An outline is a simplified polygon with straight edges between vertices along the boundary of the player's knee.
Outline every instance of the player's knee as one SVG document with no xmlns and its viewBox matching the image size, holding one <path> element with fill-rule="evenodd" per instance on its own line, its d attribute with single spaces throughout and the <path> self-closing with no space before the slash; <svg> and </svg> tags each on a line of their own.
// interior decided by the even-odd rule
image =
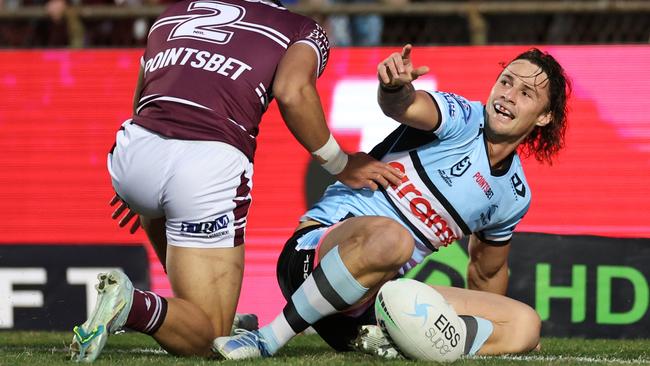
<svg viewBox="0 0 650 366">
<path fill-rule="evenodd" d="M 508 352 L 517 353 L 529 352 L 535 349 L 539 345 L 541 329 L 541 320 L 536 311 L 526 304 L 521 304 L 512 315 L 514 320 L 512 323 L 514 330 L 511 334 L 511 345 L 512 349 Z"/>
<path fill-rule="evenodd" d="M 414 248 L 414 241 L 409 231 L 405 229 L 402 225 L 391 219 L 383 218 L 378 218 L 370 228 L 364 242 L 364 256 L 367 261 L 368 265 L 378 269 L 385 269 L 394 270 L 402 266 L 412 255 Z"/>
</svg>

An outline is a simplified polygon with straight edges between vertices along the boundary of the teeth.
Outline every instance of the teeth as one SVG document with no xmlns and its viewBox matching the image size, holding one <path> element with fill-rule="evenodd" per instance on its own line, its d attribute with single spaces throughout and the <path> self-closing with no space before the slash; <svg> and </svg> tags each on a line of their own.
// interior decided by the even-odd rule
<svg viewBox="0 0 650 366">
<path fill-rule="evenodd" d="M 498 103 L 496 103 L 494 104 L 495 110 L 496 110 L 502 113 L 511 118 L 513 118 L 513 115 L 504 107 Z"/>
</svg>

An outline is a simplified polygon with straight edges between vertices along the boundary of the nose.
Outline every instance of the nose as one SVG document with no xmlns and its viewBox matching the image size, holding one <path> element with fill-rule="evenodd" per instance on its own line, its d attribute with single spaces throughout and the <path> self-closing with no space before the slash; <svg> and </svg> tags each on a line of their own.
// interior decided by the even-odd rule
<svg viewBox="0 0 650 366">
<path fill-rule="evenodd" d="M 503 90 L 502 91 L 502 98 L 507 102 L 513 103 L 514 105 L 514 98 L 513 96 L 515 92 L 515 89 L 513 88 L 507 88 Z"/>
</svg>

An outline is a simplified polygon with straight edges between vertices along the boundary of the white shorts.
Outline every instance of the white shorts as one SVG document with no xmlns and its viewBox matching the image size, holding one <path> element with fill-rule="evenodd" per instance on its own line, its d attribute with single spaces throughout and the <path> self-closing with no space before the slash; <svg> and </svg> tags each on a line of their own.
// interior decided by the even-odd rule
<svg viewBox="0 0 650 366">
<path fill-rule="evenodd" d="M 166 217 L 166 233 L 168 244 L 173 246 L 204 248 L 234 247 L 244 243 L 244 234 L 251 197 L 253 166 L 244 154 L 233 146 L 224 143 L 211 141 L 178 140 L 164 137 L 135 124 L 128 119 L 117 134 L 115 147 L 108 157 L 108 168 L 115 191 L 137 213 L 152 218 Z"/>
</svg>

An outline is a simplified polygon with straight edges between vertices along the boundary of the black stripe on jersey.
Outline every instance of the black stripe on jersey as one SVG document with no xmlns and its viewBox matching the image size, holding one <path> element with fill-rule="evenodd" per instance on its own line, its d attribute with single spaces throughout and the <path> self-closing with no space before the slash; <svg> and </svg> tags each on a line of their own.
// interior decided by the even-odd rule
<svg viewBox="0 0 650 366">
<path fill-rule="evenodd" d="M 392 152 L 401 152 L 416 149 L 421 146 L 426 145 L 438 139 L 437 135 L 427 131 L 421 130 L 411 127 L 406 127 L 404 132 L 391 151 Z"/>
<path fill-rule="evenodd" d="M 411 150 L 430 143 L 438 139 L 437 135 L 434 134 L 433 131 L 428 131 L 417 129 L 403 124 L 399 126 L 380 143 L 373 148 L 369 154 L 376 159 L 379 160 L 390 152 L 399 152 Z M 435 123 L 438 129 L 442 119 L 442 117 L 440 109 L 434 97 L 429 93 L 427 93 L 432 100 L 436 108 L 438 115 L 438 121 Z"/>
<path fill-rule="evenodd" d="M 473 233 L 483 242 L 491 246 L 504 246 L 509 244 L 510 240 L 499 241 L 486 239 L 482 233 L 480 232 L 475 232 L 477 233 Z"/>
<path fill-rule="evenodd" d="M 300 333 L 308 328 L 311 325 L 301 317 L 297 311 L 293 302 L 289 301 L 283 310 L 283 314 L 294 332 L 297 334 Z"/>
<path fill-rule="evenodd" d="M 509 171 L 513 162 L 516 151 L 515 150 L 502 160 L 500 168 L 495 168 L 490 165 L 491 175 L 495 177 L 505 176 Z M 481 133 L 483 134 L 484 150 L 489 162 L 489 149 L 486 136 L 483 129 L 479 129 L 479 136 Z"/>
<path fill-rule="evenodd" d="M 379 189 L 384 195 L 389 203 L 401 219 L 415 234 L 418 239 L 430 250 L 433 252 L 439 251 L 431 243 L 423 233 L 405 217 L 393 201 L 384 188 L 380 186 Z"/>
<path fill-rule="evenodd" d="M 393 131 L 381 142 L 374 147 L 369 153 L 369 155 L 378 160 L 381 160 L 384 156 L 390 152 L 394 145 L 399 139 L 404 132 L 407 126 L 403 125 L 400 125 Z"/>
<path fill-rule="evenodd" d="M 399 152 L 411 150 L 430 143 L 438 139 L 438 138 L 435 134 L 404 125 L 400 125 L 380 143 L 373 148 L 369 154 L 376 159 L 380 159 L 390 152 Z"/>
<path fill-rule="evenodd" d="M 319 266 L 314 269 L 312 275 L 317 287 L 322 296 L 337 310 L 340 311 L 347 309 L 351 304 L 347 304 L 343 299 L 336 291 L 329 282 L 321 267 Z"/>
<path fill-rule="evenodd" d="M 458 213 L 432 182 L 426 172 L 418 156 L 417 151 L 413 150 L 409 154 L 415 168 L 420 178 L 452 217 L 465 235 L 471 235 L 471 230 Z"/>
</svg>

